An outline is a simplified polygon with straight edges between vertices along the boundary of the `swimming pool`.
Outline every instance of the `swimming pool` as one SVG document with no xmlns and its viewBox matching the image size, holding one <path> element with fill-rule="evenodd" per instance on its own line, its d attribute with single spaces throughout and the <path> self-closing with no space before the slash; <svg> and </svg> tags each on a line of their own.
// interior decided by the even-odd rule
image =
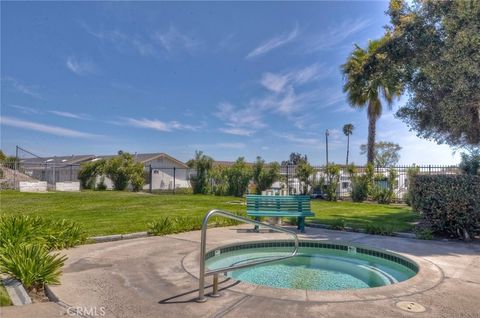
<svg viewBox="0 0 480 318">
<path fill-rule="evenodd" d="M 320 291 L 370 288 L 391 285 L 408 279 L 416 275 L 419 267 L 412 261 L 395 253 L 363 246 L 321 241 L 300 241 L 298 254 L 294 257 L 268 263 L 240 269 L 225 273 L 228 277 L 247 283 L 278 288 L 287 288 Z M 289 255 L 293 248 L 293 241 L 268 241 L 243 243 L 225 246 L 208 252 L 206 256 L 206 267 L 211 270 L 274 257 Z"/>
</svg>

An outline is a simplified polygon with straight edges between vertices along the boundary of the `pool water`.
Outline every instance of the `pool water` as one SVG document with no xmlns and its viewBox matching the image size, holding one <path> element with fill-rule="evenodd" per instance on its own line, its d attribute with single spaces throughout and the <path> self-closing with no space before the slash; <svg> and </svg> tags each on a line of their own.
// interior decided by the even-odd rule
<svg viewBox="0 0 480 318">
<path fill-rule="evenodd" d="M 301 247 L 297 256 L 286 259 L 228 272 L 226 276 L 248 283 L 279 288 L 289 288 L 309 290 L 333 290 L 356 289 L 385 286 L 406 280 L 414 276 L 416 272 L 407 267 L 395 262 L 382 258 L 359 253 L 350 253 L 346 251 L 320 248 Z M 210 270 L 258 260 L 287 255 L 291 254 L 292 248 L 269 247 L 267 248 L 252 248 L 226 252 L 207 259 L 206 265 Z"/>
</svg>

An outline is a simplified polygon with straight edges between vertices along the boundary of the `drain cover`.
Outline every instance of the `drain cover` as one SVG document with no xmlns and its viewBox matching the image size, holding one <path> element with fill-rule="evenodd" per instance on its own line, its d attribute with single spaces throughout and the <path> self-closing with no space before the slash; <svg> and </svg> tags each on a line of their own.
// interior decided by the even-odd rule
<svg viewBox="0 0 480 318">
<path fill-rule="evenodd" d="M 423 312 L 426 310 L 425 307 L 417 303 L 409 301 L 401 301 L 396 303 L 396 306 L 401 309 L 409 312 L 418 313 Z"/>
</svg>

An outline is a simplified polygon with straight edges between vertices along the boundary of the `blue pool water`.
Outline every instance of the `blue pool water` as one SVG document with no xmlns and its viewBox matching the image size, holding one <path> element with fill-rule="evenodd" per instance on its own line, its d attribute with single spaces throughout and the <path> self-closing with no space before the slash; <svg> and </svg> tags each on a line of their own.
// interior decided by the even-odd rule
<svg viewBox="0 0 480 318">
<path fill-rule="evenodd" d="M 280 288 L 289 288 L 311 290 L 334 290 L 366 288 L 384 286 L 407 280 L 417 273 L 411 269 L 396 262 L 382 258 L 358 253 L 353 254 L 346 251 L 320 248 L 301 247 L 297 256 L 287 259 L 228 272 L 227 275 L 237 280 L 254 284 Z M 257 260 L 289 255 L 292 248 L 271 247 L 267 248 L 250 248 L 227 252 L 208 258 L 206 264 L 209 269 L 215 269 Z"/>
</svg>

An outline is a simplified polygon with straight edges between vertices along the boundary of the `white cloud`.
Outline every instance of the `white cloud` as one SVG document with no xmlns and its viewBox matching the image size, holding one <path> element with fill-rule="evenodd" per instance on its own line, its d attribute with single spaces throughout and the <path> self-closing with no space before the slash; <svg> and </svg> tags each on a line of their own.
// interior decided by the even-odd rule
<svg viewBox="0 0 480 318">
<path fill-rule="evenodd" d="M 52 110 L 48 112 L 58 116 L 69 118 L 77 119 L 86 120 L 90 119 L 88 115 L 68 112 L 62 111 Z"/>
<path fill-rule="evenodd" d="M 11 117 L 2 116 L 0 119 L 0 123 L 7 126 L 10 126 L 24 129 L 37 131 L 49 134 L 68 137 L 85 138 L 96 138 L 101 136 L 70 129 L 56 126 L 52 126 L 18 119 Z"/>
<path fill-rule="evenodd" d="M 92 28 L 86 24 L 82 22 L 81 26 L 91 35 L 103 41 L 107 41 L 114 45 L 114 46 L 118 51 L 122 51 L 130 49 L 135 51 L 142 56 L 153 56 L 157 54 L 157 51 L 152 43 L 139 34 L 128 34 L 119 30 L 115 30 L 107 31 L 99 30 L 97 31 Z"/>
<path fill-rule="evenodd" d="M 200 127 L 190 125 L 181 123 L 177 121 L 164 122 L 160 120 L 154 119 L 148 119 L 142 118 L 144 119 L 125 118 L 125 123 L 135 127 L 151 129 L 164 132 L 170 132 L 176 130 L 184 130 L 195 131 L 199 129 Z"/>
<path fill-rule="evenodd" d="M 255 132 L 255 130 L 251 130 L 243 128 L 237 128 L 230 127 L 226 128 L 222 128 L 219 130 L 227 134 L 242 136 L 252 136 Z"/>
<path fill-rule="evenodd" d="M 219 142 L 221 143 L 205 144 L 199 144 L 189 145 L 188 147 L 196 149 L 219 149 L 223 148 L 232 149 L 242 149 L 246 147 L 247 146 L 243 143 L 238 143 L 232 142 L 234 143 L 223 142 Z"/>
<path fill-rule="evenodd" d="M 34 108 L 20 105 L 10 105 L 10 107 L 17 109 L 21 112 L 21 113 L 29 115 L 39 114 L 42 113 L 38 110 Z"/>
<path fill-rule="evenodd" d="M 182 33 L 172 26 L 166 31 L 158 31 L 153 34 L 153 38 L 158 41 L 161 46 L 165 51 L 170 52 L 176 49 L 183 49 L 189 52 L 192 52 L 196 49 L 202 45 L 202 42 L 192 36 Z"/>
<path fill-rule="evenodd" d="M 241 127 L 245 128 L 249 127 L 253 129 L 257 129 L 262 128 L 266 126 L 262 120 L 262 117 L 259 111 L 253 107 L 237 108 L 233 105 L 229 103 L 221 103 L 218 107 L 218 112 L 214 115 L 225 122 L 227 126 L 236 128 Z"/>
<path fill-rule="evenodd" d="M 367 19 L 359 19 L 353 20 L 343 20 L 340 24 L 333 26 L 329 27 L 325 32 L 319 33 L 319 35 L 314 37 L 308 38 L 304 46 L 304 50 L 308 53 L 323 50 L 335 48 L 353 35 L 367 28 L 371 23 L 371 21 Z"/>
<path fill-rule="evenodd" d="M 3 81 L 10 84 L 12 88 L 19 92 L 30 96 L 38 99 L 42 99 L 41 95 L 35 91 L 34 87 L 22 83 L 16 79 L 12 77 L 6 76 L 7 77 L 2 77 L 2 81 Z"/>
<path fill-rule="evenodd" d="M 70 56 L 69 58 L 68 56 L 66 63 L 66 67 L 71 71 L 77 75 L 83 76 L 86 75 L 96 73 L 97 69 L 95 65 L 92 63 L 88 61 L 81 61 L 76 58 L 77 57 Z"/>
<path fill-rule="evenodd" d="M 260 56 L 265 54 L 294 40 L 299 34 L 298 25 L 296 25 L 290 32 L 279 35 L 276 36 L 263 43 L 250 52 L 246 57 L 248 59 Z"/>
</svg>

